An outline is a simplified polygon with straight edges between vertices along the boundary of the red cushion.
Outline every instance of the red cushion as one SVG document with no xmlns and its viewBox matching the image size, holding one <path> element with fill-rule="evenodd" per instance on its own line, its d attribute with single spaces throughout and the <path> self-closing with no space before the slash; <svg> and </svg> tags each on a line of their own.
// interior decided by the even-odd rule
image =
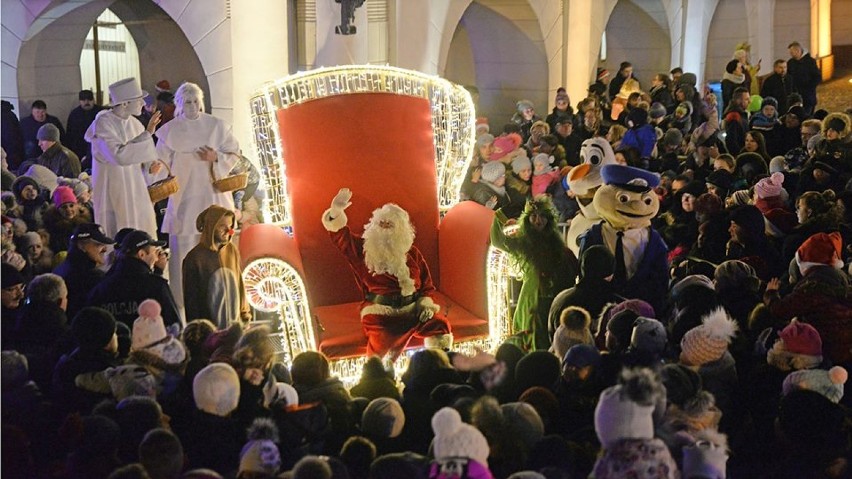
<svg viewBox="0 0 852 479">
<path fill-rule="evenodd" d="M 329 357 L 335 359 L 366 355 L 366 338 L 361 327 L 360 318 L 360 302 L 351 302 L 337 305 L 316 307 L 311 311 L 322 328 L 319 334 L 319 350 Z M 480 338 L 488 335 L 488 320 L 477 317 L 442 294 L 438 292 L 435 296 L 436 302 L 442 307 L 441 312 L 446 315 L 451 325 L 454 336 L 454 341 L 459 342 L 467 339 Z M 415 338 L 409 343 L 409 348 L 422 346 L 422 340 Z"/>
<path fill-rule="evenodd" d="M 402 95 L 379 93 L 359 93 L 333 96 L 300 104 L 278 111 L 283 156 L 286 164 L 287 187 L 291 203 L 292 225 L 304 268 L 306 286 L 311 305 L 315 307 L 358 301 L 363 297 L 343 256 L 333 245 L 321 222 L 321 215 L 341 187 L 348 187 L 353 191 L 352 206 L 346 211 L 352 231 L 360 235 L 373 210 L 389 202 L 395 202 L 409 213 L 416 230 L 415 243 L 423 254 L 437 283 L 440 278 L 437 243 L 439 215 L 430 104 L 427 99 Z"/>
</svg>

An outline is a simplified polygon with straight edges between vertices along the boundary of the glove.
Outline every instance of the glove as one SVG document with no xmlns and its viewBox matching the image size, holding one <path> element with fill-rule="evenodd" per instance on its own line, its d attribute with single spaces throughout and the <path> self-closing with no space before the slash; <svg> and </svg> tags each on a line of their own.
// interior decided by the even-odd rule
<svg viewBox="0 0 852 479">
<path fill-rule="evenodd" d="M 428 297 L 423 297 L 418 300 L 418 318 L 421 323 L 424 323 L 433 317 L 440 310 L 440 306 L 434 303 L 432 299 Z"/>
<path fill-rule="evenodd" d="M 420 312 L 419 313 L 419 322 L 424 323 L 433 317 L 435 313 L 436 312 L 429 308 L 421 308 Z"/>
<path fill-rule="evenodd" d="M 332 202 L 331 209 L 334 211 L 343 211 L 351 205 L 351 199 L 352 195 L 351 191 L 347 188 L 341 188 L 337 194 L 334 198 Z"/>
</svg>

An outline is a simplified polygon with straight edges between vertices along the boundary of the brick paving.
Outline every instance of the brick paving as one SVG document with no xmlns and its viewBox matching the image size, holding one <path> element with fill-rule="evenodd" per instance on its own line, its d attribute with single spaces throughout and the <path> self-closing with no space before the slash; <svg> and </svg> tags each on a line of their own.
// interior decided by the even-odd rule
<svg viewBox="0 0 852 479">
<path fill-rule="evenodd" d="M 844 111 L 848 108 L 852 108 L 852 74 L 852 67 L 848 67 L 844 69 L 837 68 L 833 79 L 818 86 L 817 93 L 818 103 L 817 108 L 823 108 L 830 112 L 839 111 Z"/>
</svg>

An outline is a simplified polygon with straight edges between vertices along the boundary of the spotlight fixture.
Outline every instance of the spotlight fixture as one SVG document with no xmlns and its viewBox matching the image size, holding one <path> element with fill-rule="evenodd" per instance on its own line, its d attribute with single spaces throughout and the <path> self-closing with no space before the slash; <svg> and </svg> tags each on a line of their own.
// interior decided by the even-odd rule
<svg viewBox="0 0 852 479">
<path fill-rule="evenodd" d="M 357 33 L 356 27 L 353 25 L 355 17 L 355 10 L 363 5 L 365 0 L 334 0 L 340 4 L 341 12 L 341 21 L 340 25 L 335 26 L 335 33 L 341 35 L 352 35 Z"/>
</svg>

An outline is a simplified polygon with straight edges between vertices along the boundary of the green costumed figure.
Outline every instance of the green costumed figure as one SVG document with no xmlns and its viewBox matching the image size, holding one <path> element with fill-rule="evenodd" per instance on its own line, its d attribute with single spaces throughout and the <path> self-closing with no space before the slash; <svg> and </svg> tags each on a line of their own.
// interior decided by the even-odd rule
<svg viewBox="0 0 852 479">
<path fill-rule="evenodd" d="M 550 304 L 557 293 L 574 285 L 579 268 L 578 260 L 565 245 L 558 228 L 556 212 L 549 197 L 542 195 L 528 202 L 518 222 L 520 228 L 506 235 L 503 228 L 512 224 L 502 210 L 497 210 L 490 234 L 492 245 L 508 253 L 524 277 L 513 319 L 513 342 L 526 351 L 550 348 L 551 341 L 547 324 Z"/>
</svg>

